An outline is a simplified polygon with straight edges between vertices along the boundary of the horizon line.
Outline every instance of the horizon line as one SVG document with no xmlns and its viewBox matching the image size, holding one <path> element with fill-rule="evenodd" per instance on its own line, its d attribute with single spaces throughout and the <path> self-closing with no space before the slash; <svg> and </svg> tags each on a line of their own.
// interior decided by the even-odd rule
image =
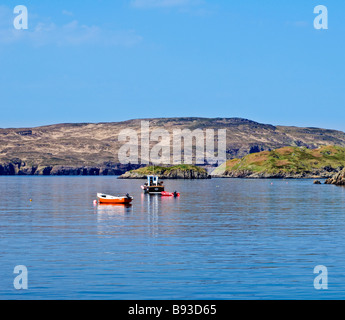
<svg viewBox="0 0 345 320">
<path fill-rule="evenodd" d="M 345 133 L 344 131 L 337 129 L 333 129 L 321 127 L 307 126 L 285 125 L 276 125 L 268 123 L 264 123 L 253 120 L 247 118 L 237 117 L 209 117 L 187 116 L 183 116 L 179 117 L 160 117 L 134 118 L 125 120 L 115 121 L 86 122 L 64 122 L 47 124 L 35 126 L 11 127 L 0 127 L 0 130 L 5 130 L 28 129 L 36 129 L 46 127 L 56 126 L 71 125 L 86 125 L 95 124 L 93 125 L 110 124 L 121 123 L 133 121 L 162 120 L 171 119 L 182 120 L 187 119 L 222 120 L 243 120 L 263 125 L 267 125 L 277 127 L 289 127 L 311 129 L 319 129 L 335 131 Z"/>
</svg>

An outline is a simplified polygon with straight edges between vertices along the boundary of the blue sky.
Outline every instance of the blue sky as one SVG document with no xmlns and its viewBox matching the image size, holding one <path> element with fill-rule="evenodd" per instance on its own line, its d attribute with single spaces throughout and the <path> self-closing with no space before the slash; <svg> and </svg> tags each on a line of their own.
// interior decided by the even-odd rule
<svg viewBox="0 0 345 320">
<path fill-rule="evenodd" d="M 0 127 L 21 127 L 70 122 L 108 122 L 139 118 L 192 116 L 211 117 L 241 117 L 272 124 L 320 127 L 345 130 L 345 2 L 338 0 L 305 1 L 269 0 L 256 1 L 202 0 L 140 0 L 24 1 L 2 1 L 0 8 Z M 13 8 L 18 4 L 26 5 L 29 12 L 29 30 L 15 30 L 13 26 Z M 326 5 L 329 12 L 329 30 L 315 30 L 313 26 L 315 5 Z"/>
</svg>

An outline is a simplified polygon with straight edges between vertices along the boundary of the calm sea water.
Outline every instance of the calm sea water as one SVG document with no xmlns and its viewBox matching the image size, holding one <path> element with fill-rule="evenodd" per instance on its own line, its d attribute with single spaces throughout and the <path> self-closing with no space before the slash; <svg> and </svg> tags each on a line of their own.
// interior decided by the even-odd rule
<svg viewBox="0 0 345 320">
<path fill-rule="evenodd" d="M 218 179 L 203 181 L 166 181 L 166 190 L 182 192 L 179 199 L 142 195 L 140 188 L 141 181 L 119 180 L 114 177 L 0 177 L 0 299 L 343 299 L 345 295 L 345 188 L 322 185 L 313 185 L 311 180 L 252 180 Z M 112 194 L 123 194 L 128 192 L 135 197 L 132 207 L 116 206 L 93 206 L 97 191 Z M 16 265 L 25 265 L 29 270 L 28 290 L 15 290 L 13 284 L 14 277 L 13 270 Z M 314 268 L 317 264 L 328 267 L 328 290 L 314 290 Z"/>
</svg>

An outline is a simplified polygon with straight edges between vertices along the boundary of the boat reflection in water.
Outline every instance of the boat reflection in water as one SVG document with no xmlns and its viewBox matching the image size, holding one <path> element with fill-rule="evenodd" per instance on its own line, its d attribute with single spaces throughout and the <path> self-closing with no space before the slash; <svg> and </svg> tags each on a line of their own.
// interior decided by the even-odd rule
<svg viewBox="0 0 345 320">
<path fill-rule="evenodd" d="M 157 237 L 158 235 L 158 226 L 159 218 L 160 204 L 159 199 L 160 201 L 161 196 L 157 194 L 153 195 L 152 194 L 142 193 L 141 196 L 142 211 L 147 213 L 147 218 L 147 223 L 146 223 L 148 235 L 149 233 L 151 237 Z"/>
<path fill-rule="evenodd" d="M 112 205 L 106 204 L 97 204 L 96 209 L 97 216 L 99 221 L 101 220 L 105 220 L 112 219 L 118 217 L 124 217 L 129 214 L 133 212 L 133 207 L 131 204 L 110 204 Z"/>
<path fill-rule="evenodd" d="M 111 237 L 124 235 L 126 232 L 126 227 L 128 220 L 131 215 L 133 211 L 132 205 L 120 204 L 115 205 L 103 204 L 98 204 L 95 208 L 95 212 L 97 215 L 97 235 L 104 237 Z"/>
</svg>

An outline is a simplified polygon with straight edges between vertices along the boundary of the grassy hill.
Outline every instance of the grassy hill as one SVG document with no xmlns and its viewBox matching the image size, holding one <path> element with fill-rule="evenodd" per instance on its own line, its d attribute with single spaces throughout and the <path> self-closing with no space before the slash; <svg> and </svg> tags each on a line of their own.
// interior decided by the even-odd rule
<svg viewBox="0 0 345 320">
<path fill-rule="evenodd" d="M 233 159 L 228 161 L 213 171 L 211 176 L 247 177 L 257 178 L 280 177 L 305 177 L 316 178 L 314 177 L 326 178 L 331 176 L 345 166 L 345 148 L 336 146 L 322 146 L 316 149 L 309 149 L 305 147 L 285 147 L 270 151 L 265 151 L 248 155 L 240 159 Z"/>
</svg>

